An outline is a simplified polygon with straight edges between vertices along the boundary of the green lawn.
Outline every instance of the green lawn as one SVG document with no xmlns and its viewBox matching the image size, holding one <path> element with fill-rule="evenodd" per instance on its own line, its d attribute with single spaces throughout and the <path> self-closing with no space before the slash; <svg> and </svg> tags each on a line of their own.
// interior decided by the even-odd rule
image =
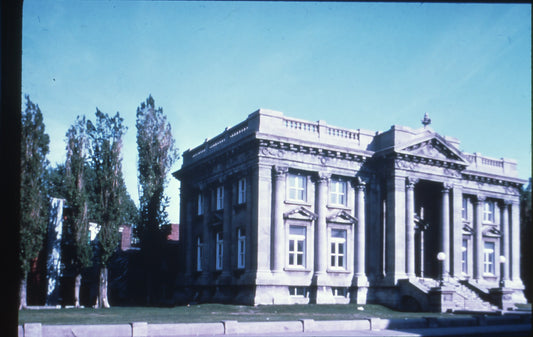
<svg viewBox="0 0 533 337">
<path fill-rule="evenodd" d="M 119 324 L 135 322 L 162 323 L 176 323 L 217 322 L 223 320 L 252 321 L 280 321 L 305 319 L 326 320 L 342 320 L 361 319 L 373 317 L 386 318 L 439 317 L 446 317 L 459 316 L 452 314 L 428 313 L 413 313 L 397 312 L 380 305 L 368 305 L 362 306 L 364 310 L 359 310 L 360 306 L 354 304 L 342 305 L 291 305 L 247 306 L 212 304 L 201 304 L 188 307 L 184 306 L 169 308 L 139 307 L 112 307 L 108 309 L 95 309 L 89 308 L 73 309 L 32 309 L 19 311 L 19 324 L 34 322 L 39 322 L 43 324 Z"/>
</svg>

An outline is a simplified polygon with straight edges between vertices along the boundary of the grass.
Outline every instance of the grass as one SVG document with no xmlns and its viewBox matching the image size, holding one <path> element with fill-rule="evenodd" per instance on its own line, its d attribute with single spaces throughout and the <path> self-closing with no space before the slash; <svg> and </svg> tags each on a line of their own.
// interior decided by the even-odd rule
<svg viewBox="0 0 533 337">
<path fill-rule="evenodd" d="M 200 304 L 202 305 L 183 306 L 171 308 L 141 307 L 113 307 L 106 309 L 80 308 L 42 309 L 19 310 L 19 324 L 38 322 L 51 325 L 70 324 L 125 324 L 133 322 L 164 323 L 187 323 L 218 322 L 224 320 L 251 321 L 283 321 L 304 319 L 325 320 L 342 320 L 363 319 L 372 317 L 387 318 L 447 317 L 456 317 L 460 315 L 444 313 L 411 313 L 394 311 L 383 306 L 370 304 L 361 307 L 365 310 L 359 310 L 359 306 L 354 304 L 340 305 L 286 305 L 248 306 L 213 304 Z"/>
</svg>

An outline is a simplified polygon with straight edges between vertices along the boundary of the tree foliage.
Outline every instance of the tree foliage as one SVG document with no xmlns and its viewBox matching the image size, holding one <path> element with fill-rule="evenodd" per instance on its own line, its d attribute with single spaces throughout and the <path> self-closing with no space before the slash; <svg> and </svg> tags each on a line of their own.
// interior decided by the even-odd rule
<svg viewBox="0 0 533 337">
<path fill-rule="evenodd" d="M 66 220 L 67 224 L 67 239 L 71 254 L 71 264 L 78 275 L 82 268 L 89 267 L 92 263 L 92 250 L 90 246 L 88 225 L 89 221 L 88 206 L 88 195 L 86 187 L 87 182 L 86 177 L 88 149 L 88 136 L 86 130 L 86 122 L 85 117 L 78 117 L 74 125 L 70 127 L 66 134 L 67 139 L 64 183 L 66 191 L 65 196 L 69 210 L 69 215 Z"/>
<path fill-rule="evenodd" d="M 145 103 L 141 103 L 137 110 L 136 118 L 138 159 L 138 172 L 140 215 L 140 230 L 139 235 L 143 246 L 154 240 L 161 226 L 168 225 L 168 215 L 166 211 L 168 204 L 168 198 L 164 192 L 167 182 L 167 177 L 174 162 L 178 157 L 171 131 L 171 127 L 161 107 L 156 109 L 154 100 L 150 94 Z"/>
<path fill-rule="evenodd" d="M 25 96 L 26 100 L 26 109 L 22 113 L 21 162 L 21 209 L 20 232 L 20 262 L 24 279 L 30 269 L 31 260 L 36 259 L 42 247 L 48 222 L 48 200 L 45 181 L 48 162 L 46 158 L 49 151 L 49 136 L 45 132 L 45 127 L 42 114 L 39 107 L 30 100 L 29 96 Z"/>
</svg>

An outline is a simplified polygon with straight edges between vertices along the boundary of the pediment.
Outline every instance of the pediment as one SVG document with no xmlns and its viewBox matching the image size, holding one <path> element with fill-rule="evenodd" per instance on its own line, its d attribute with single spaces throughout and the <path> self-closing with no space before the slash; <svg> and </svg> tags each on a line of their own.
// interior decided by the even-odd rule
<svg viewBox="0 0 533 337">
<path fill-rule="evenodd" d="M 415 140 L 407 144 L 403 144 L 396 148 L 395 152 L 405 155 L 428 159 L 441 161 L 452 162 L 466 167 L 470 164 L 462 154 L 460 150 L 449 144 L 441 137 L 436 134 L 434 134 L 429 137 Z"/>
<path fill-rule="evenodd" d="M 327 218 L 327 221 L 330 222 L 340 223 L 347 224 L 354 224 L 358 222 L 357 218 L 356 218 L 344 210 L 342 210 Z"/>
<path fill-rule="evenodd" d="M 286 213 L 284 213 L 284 219 L 300 220 L 313 221 L 317 219 L 318 215 L 312 212 L 306 208 L 302 206 L 294 209 Z"/>
</svg>

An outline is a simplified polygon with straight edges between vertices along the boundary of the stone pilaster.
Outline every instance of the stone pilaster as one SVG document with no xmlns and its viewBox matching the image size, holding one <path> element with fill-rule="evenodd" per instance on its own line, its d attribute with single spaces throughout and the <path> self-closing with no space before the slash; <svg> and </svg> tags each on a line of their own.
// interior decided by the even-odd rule
<svg viewBox="0 0 533 337">
<path fill-rule="evenodd" d="M 462 213 L 463 193 L 461 185 L 454 185 L 452 192 L 452 224 L 453 222 L 452 231 L 452 246 L 450 250 L 450 260 L 450 271 L 453 277 L 462 277 L 462 240 L 463 224 Z"/>
<path fill-rule="evenodd" d="M 473 279 L 476 281 L 480 281 L 483 277 L 483 243 L 482 230 L 483 212 L 483 208 L 485 197 L 483 196 L 477 196 L 474 207 L 474 224 L 473 259 Z"/>
<path fill-rule="evenodd" d="M 352 294 L 352 302 L 359 304 L 366 304 L 369 283 L 365 272 L 366 266 L 365 264 L 366 260 L 365 254 L 366 246 L 366 238 L 365 229 L 366 225 L 365 208 L 365 190 L 366 186 L 363 181 L 360 180 L 356 187 L 356 194 L 357 202 L 356 207 L 358 220 L 355 229 L 355 245 L 356 249 L 355 254 L 354 277 L 353 282 L 354 290 L 354 294 Z"/>
<path fill-rule="evenodd" d="M 510 225 L 511 229 L 511 240 L 512 246 L 510 247 L 511 251 L 511 278 L 514 284 L 522 286 L 522 282 L 520 276 L 520 227 L 519 204 L 518 200 L 514 200 L 511 204 L 511 221 Z"/>
<path fill-rule="evenodd" d="M 510 256 L 509 243 L 509 207 L 513 204 L 508 201 L 504 201 L 500 204 L 501 210 L 501 241 L 501 247 L 502 254 L 506 260 L 504 263 L 501 263 L 502 267 L 501 276 L 501 285 L 504 286 L 509 280 L 509 266 L 511 262 Z"/>
<path fill-rule="evenodd" d="M 406 246 L 406 239 L 405 224 L 406 220 L 405 207 L 406 196 L 405 177 L 398 176 L 394 176 L 389 178 L 387 185 L 386 204 L 386 237 L 385 241 L 386 249 L 385 248 L 386 271 L 385 282 L 394 286 L 399 279 L 406 278 L 405 270 Z"/>
<path fill-rule="evenodd" d="M 451 186 L 448 184 L 444 183 L 443 188 L 441 191 L 441 222 L 440 231 L 439 246 L 440 251 L 444 252 L 445 256 L 443 272 L 444 273 L 443 277 L 449 275 L 450 267 L 449 269 L 451 256 L 450 255 L 450 219 L 449 215 L 450 213 L 449 194 Z"/>
<path fill-rule="evenodd" d="M 415 229 L 414 216 L 415 212 L 414 195 L 414 187 L 418 180 L 411 178 L 406 178 L 406 207 L 405 209 L 406 215 L 406 270 L 407 276 L 411 278 L 415 276 Z"/>
<path fill-rule="evenodd" d="M 288 169 L 285 167 L 276 167 L 273 168 L 274 178 L 274 196 L 273 223 L 274 230 L 273 231 L 272 254 L 272 271 L 275 273 L 283 272 L 285 251 L 284 228 L 284 220 L 283 215 L 285 195 L 286 176 Z"/>
</svg>

